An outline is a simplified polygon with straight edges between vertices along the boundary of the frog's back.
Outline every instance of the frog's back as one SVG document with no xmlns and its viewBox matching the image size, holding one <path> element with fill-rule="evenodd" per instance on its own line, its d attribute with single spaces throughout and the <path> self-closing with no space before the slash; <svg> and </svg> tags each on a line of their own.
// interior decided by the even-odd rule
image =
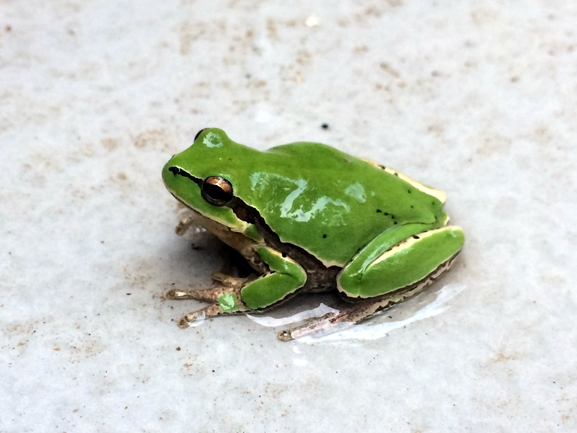
<svg viewBox="0 0 577 433">
<path fill-rule="evenodd" d="M 314 142 L 296 142 L 277 146 L 267 149 L 266 153 L 282 159 L 284 161 L 291 159 L 297 161 L 300 167 L 325 168 L 328 166 L 332 167 L 336 164 L 349 163 L 353 160 L 358 160 L 358 158 L 353 157 L 328 145 Z"/>
<path fill-rule="evenodd" d="M 252 171 L 252 193 L 247 201 L 255 203 L 264 219 L 283 241 L 304 247 L 327 264 L 345 265 L 358 250 L 380 233 L 396 225 L 414 222 L 431 223 L 442 220 L 442 203 L 400 178 L 366 161 L 356 158 L 324 144 L 305 142 L 297 142 L 272 148 L 261 154 L 261 169 Z"/>
</svg>

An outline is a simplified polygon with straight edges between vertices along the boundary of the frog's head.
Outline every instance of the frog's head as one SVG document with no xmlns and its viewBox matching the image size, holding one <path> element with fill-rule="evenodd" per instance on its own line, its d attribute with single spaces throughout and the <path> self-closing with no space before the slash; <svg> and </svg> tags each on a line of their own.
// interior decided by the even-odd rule
<svg viewBox="0 0 577 433">
<path fill-rule="evenodd" d="M 224 131 L 216 128 L 207 128 L 198 132 L 195 137 L 193 145 L 181 153 L 173 156 L 163 168 L 162 174 L 165 185 L 171 194 L 185 205 L 211 219 L 236 230 L 242 230 L 247 224 L 238 219 L 230 208 L 226 206 L 235 196 L 234 181 L 243 182 L 246 171 L 246 164 L 254 150 L 234 142 L 227 135 Z"/>
</svg>

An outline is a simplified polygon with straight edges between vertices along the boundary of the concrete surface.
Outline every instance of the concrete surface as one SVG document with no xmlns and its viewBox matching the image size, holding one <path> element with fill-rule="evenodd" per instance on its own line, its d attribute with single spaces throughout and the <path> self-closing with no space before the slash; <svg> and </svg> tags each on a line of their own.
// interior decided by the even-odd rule
<svg viewBox="0 0 577 433">
<path fill-rule="evenodd" d="M 0 432 L 327 432 L 577 432 L 577 309 L 575 251 L 577 240 L 577 121 L 577 3 L 566 0 L 542 1 L 297 1 L 289 2 L 225 0 L 24 1 L 0 0 Z M 201 304 L 163 301 L 162 296 L 171 286 L 194 287 L 209 285 L 211 272 L 219 268 L 226 252 L 207 233 L 176 237 L 176 203 L 163 187 L 159 171 L 171 155 L 189 146 L 198 129 L 219 125 L 235 140 L 261 149 L 292 141 L 321 141 L 353 154 L 374 159 L 448 192 L 447 212 L 465 231 L 468 240 L 459 261 L 434 291 L 452 284 L 462 288 L 441 313 L 392 328 L 382 338 L 282 343 L 276 340 L 275 330 L 242 317 L 221 318 L 187 330 L 179 330 L 173 321 Z M 391 320 L 407 319 L 400 305 Z"/>
</svg>

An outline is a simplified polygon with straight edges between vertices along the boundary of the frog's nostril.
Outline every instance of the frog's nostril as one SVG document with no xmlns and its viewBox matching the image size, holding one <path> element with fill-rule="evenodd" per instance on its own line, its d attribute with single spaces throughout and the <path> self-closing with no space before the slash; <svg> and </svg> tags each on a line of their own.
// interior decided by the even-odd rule
<svg viewBox="0 0 577 433">
<path fill-rule="evenodd" d="M 181 176 L 189 179 L 196 183 L 200 186 L 202 185 L 202 180 L 197 179 L 186 171 L 179 167 L 173 166 L 168 168 L 168 171 L 172 172 L 174 176 Z"/>
</svg>

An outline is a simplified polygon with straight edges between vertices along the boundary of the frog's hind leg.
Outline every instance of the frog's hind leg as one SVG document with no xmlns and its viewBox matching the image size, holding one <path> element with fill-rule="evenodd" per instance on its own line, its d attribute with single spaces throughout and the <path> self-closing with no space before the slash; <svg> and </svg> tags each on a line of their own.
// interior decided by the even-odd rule
<svg viewBox="0 0 577 433">
<path fill-rule="evenodd" d="M 377 312 L 390 306 L 391 302 L 389 297 L 386 299 L 372 300 L 346 305 L 337 312 L 330 312 L 320 317 L 309 320 L 303 325 L 290 329 L 279 331 L 277 335 L 279 340 L 284 341 L 289 341 L 321 330 L 330 329 L 333 325 L 343 322 L 348 322 L 352 324 L 358 323 L 368 318 Z"/>
<path fill-rule="evenodd" d="M 460 251 L 464 241 L 463 231 L 458 226 L 446 226 L 411 234 L 412 224 L 393 231 L 386 231 L 361 250 L 341 272 L 337 279 L 337 287 L 340 292 L 351 298 L 366 299 L 377 297 L 395 292 L 411 286 L 427 278 Z"/>
<path fill-rule="evenodd" d="M 458 252 L 444 263 L 427 278 L 409 287 L 388 295 L 347 304 L 343 302 L 344 306 L 337 312 L 328 313 L 323 316 L 309 320 L 303 325 L 291 329 L 279 331 L 277 335 L 281 341 L 288 341 L 311 334 L 318 331 L 330 329 L 334 325 L 347 322 L 352 324 L 356 324 L 368 319 L 376 313 L 391 307 L 396 304 L 421 292 L 426 286 L 434 281 L 450 267 L 458 253 Z"/>
<path fill-rule="evenodd" d="M 435 281 L 446 271 L 450 268 L 460 250 L 458 250 L 448 259 L 442 263 L 429 275 L 416 283 L 382 296 L 356 301 L 350 298 L 348 306 L 343 302 L 344 306 L 337 312 L 328 313 L 321 317 L 312 319 L 303 325 L 290 329 L 278 332 L 278 338 L 282 341 L 288 341 L 323 330 L 329 329 L 336 324 L 345 322 L 356 324 L 368 319 L 377 312 L 387 309 L 394 305 L 423 291 L 424 288 Z"/>
</svg>

